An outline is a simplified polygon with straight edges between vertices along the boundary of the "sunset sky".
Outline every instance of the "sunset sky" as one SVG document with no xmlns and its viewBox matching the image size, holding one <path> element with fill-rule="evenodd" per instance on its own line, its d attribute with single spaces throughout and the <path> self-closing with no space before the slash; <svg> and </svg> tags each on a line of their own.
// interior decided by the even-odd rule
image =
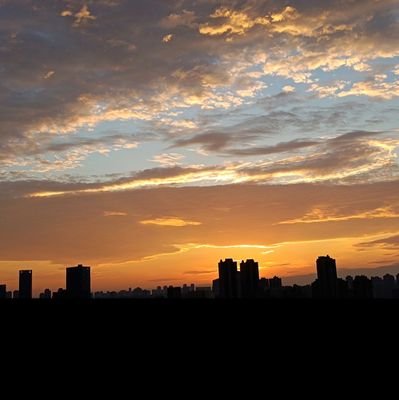
<svg viewBox="0 0 399 400">
<path fill-rule="evenodd" d="M 65 267 L 81 263 L 92 267 L 92 289 L 101 290 L 188 283 L 209 284 L 216 277 L 218 260 L 222 258 L 255 259 L 260 263 L 262 277 L 282 276 L 288 284 L 314 272 L 316 256 L 331 254 L 343 276 L 350 270 L 399 273 L 399 0 L 244 0 L 238 1 L 194 0 L 0 0 L 0 282 L 17 289 L 18 268 L 33 269 L 34 292 L 65 287 Z"/>
</svg>

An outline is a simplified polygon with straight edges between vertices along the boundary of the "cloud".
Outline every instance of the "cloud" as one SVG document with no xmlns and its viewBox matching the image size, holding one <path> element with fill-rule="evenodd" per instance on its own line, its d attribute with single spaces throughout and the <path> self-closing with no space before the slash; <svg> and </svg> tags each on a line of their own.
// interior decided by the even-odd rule
<svg viewBox="0 0 399 400">
<path fill-rule="evenodd" d="M 44 79 L 48 79 L 52 77 L 55 73 L 55 71 L 51 71 L 53 70 L 49 71 L 45 74 Z"/>
<path fill-rule="evenodd" d="M 367 129 L 364 116 L 368 108 L 374 128 L 388 131 L 396 123 L 381 108 L 394 108 L 397 90 L 393 74 L 397 67 L 399 51 L 395 1 L 352 0 L 347 8 L 342 1 L 314 2 L 293 1 L 283 6 L 277 2 L 244 1 L 236 2 L 150 0 L 145 2 L 101 1 L 83 3 L 61 2 L 50 8 L 26 0 L 22 2 L 2 1 L 0 55 L 3 67 L 0 95 L 0 158 L 2 179 L 26 179 L 43 172 L 67 170 L 86 179 L 93 166 L 88 159 L 89 154 L 111 154 L 119 146 L 112 142 L 79 144 L 63 151 L 59 149 L 76 138 L 99 140 L 107 129 L 129 124 L 129 129 L 142 135 L 144 141 L 158 141 L 154 148 L 193 147 L 197 152 L 193 161 L 187 155 L 187 164 L 215 163 L 211 173 L 197 170 L 184 184 L 257 182 L 262 183 L 346 179 L 350 176 L 364 180 L 367 173 L 373 174 L 377 179 L 390 179 L 396 172 L 392 151 L 395 135 L 378 142 L 362 141 L 351 163 L 348 151 L 331 142 L 324 147 L 321 142 L 315 154 L 303 154 L 312 147 L 294 147 L 288 152 L 277 153 L 279 144 L 293 141 L 316 142 L 320 139 L 342 134 L 346 130 Z M 246 167 L 240 162 L 223 172 L 226 156 L 239 157 L 234 151 L 272 156 Z M 180 46 L 166 45 L 161 40 L 173 34 Z M 363 107 L 363 112 L 344 108 L 351 102 Z M 198 161 L 200 155 L 212 153 L 215 158 Z M 145 161 L 139 160 L 137 170 L 146 169 Z M 58 175 L 63 182 L 71 177 Z M 151 153 L 145 159 L 160 156 Z M 367 99 L 379 99 L 373 104 Z M 97 164 L 96 173 L 103 170 Z M 107 181 L 105 176 L 95 179 Z"/>
<path fill-rule="evenodd" d="M 218 20 L 222 19 L 227 22 L 213 24 L 209 23 L 203 24 L 199 27 L 199 32 L 204 35 L 217 36 L 219 35 L 230 34 L 244 35 L 247 31 L 257 25 L 267 25 L 270 23 L 269 19 L 262 17 L 252 18 L 243 12 L 232 10 L 225 7 L 217 8 L 214 13 L 210 15 L 210 18 Z"/>
<path fill-rule="evenodd" d="M 320 98 L 322 98 L 334 96 L 343 89 L 344 89 L 347 84 L 346 82 L 342 81 L 337 81 L 330 85 L 321 85 L 314 83 L 310 85 L 309 91 L 314 92 L 316 92 Z"/>
<path fill-rule="evenodd" d="M 166 255 L 183 257 L 179 264 L 183 272 L 189 270 L 187 260 L 196 260 L 191 269 L 198 270 L 207 265 L 206 270 L 218 260 L 217 256 L 262 257 L 262 266 L 274 259 L 276 253 L 281 255 L 276 264 L 289 262 L 296 266 L 313 262 L 320 249 L 342 251 L 341 246 L 348 246 L 355 262 L 378 260 L 384 259 L 380 253 L 376 254 L 373 249 L 360 260 L 356 258 L 357 250 L 352 244 L 378 240 L 396 235 L 399 230 L 398 218 L 353 219 L 334 222 L 334 229 L 326 229 L 325 224 L 279 224 L 279 222 L 301 218 L 313 209 L 321 208 L 327 216 L 341 216 L 358 215 L 371 210 L 377 210 L 397 203 L 399 192 L 398 181 L 371 184 L 337 185 L 324 184 L 262 185 L 239 184 L 230 186 L 169 188 L 163 187 L 121 192 L 100 192 L 70 196 L 31 198 L 23 197 L 24 193 L 35 191 L 70 191 L 91 186 L 83 183 L 51 183 L 43 181 L 23 181 L 14 183 L 0 183 L 0 218 L 2 225 L 0 232 L 0 259 L 12 261 L 37 260 L 49 260 L 62 265 L 85 261 L 88 265 L 109 264 L 109 273 L 134 274 L 153 274 L 154 278 L 162 276 L 162 266 L 174 269 L 174 258 L 165 260 Z M 201 225 L 188 225 L 180 227 L 141 224 L 140 220 L 175 219 L 187 222 L 201 222 Z M 325 240 L 314 244 L 310 251 L 311 259 L 299 258 L 295 252 L 308 246 L 308 241 Z M 105 211 L 126 213 L 129 217 L 102 217 Z M 154 263 L 159 254 L 157 266 L 143 264 L 146 257 L 151 257 Z M 136 261 L 134 265 L 117 267 L 117 262 Z M 345 253 L 339 259 L 343 264 L 348 258 Z M 339 245 L 333 242 L 334 238 L 343 238 Z M 260 254 L 271 250 L 275 252 L 265 255 Z M 25 229 L 32 225 L 36 229 Z M 292 242 L 289 246 L 281 243 Z"/>
<path fill-rule="evenodd" d="M 200 275 L 204 275 L 213 274 L 216 272 L 213 270 L 192 270 L 190 271 L 186 271 L 185 270 L 184 275 L 195 275 L 193 276 Z"/>
<path fill-rule="evenodd" d="M 180 164 L 180 161 L 184 159 L 186 157 L 182 155 L 177 153 L 165 153 L 163 154 L 157 155 L 153 157 L 152 162 L 155 162 L 160 164 L 163 166 L 168 167 L 172 167 Z"/>
<path fill-rule="evenodd" d="M 83 5 L 81 9 L 74 14 L 72 11 L 68 10 L 62 11 L 60 15 L 64 17 L 74 17 L 74 22 L 73 27 L 78 27 L 82 25 L 87 23 L 92 20 L 96 20 L 96 16 L 92 15 L 87 5 Z"/>
<path fill-rule="evenodd" d="M 149 187 L 199 185 L 212 185 L 250 183 L 265 184 L 286 184 L 319 182 L 342 183 L 355 178 L 360 182 L 364 182 L 382 179 L 393 180 L 399 176 L 399 170 L 396 166 L 396 155 L 395 151 L 399 146 L 399 140 L 381 137 L 384 132 L 375 132 L 355 131 L 322 141 L 318 143 L 297 141 L 277 144 L 276 146 L 245 151 L 242 155 L 247 156 L 260 153 L 277 154 L 300 148 L 311 149 L 308 153 L 289 155 L 278 160 L 266 160 L 247 162 L 226 162 L 223 166 L 215 165 L 211 166 L 197 165 L 181 167 L 177 166 L 149 169 L 117 181 L 98 183 L 88 188 L 70 191 L 39 192 L 29 193 L 33 197 L 47 197 L 71 194 L 85 194 L 134 190 Z M 222 141 L 218 145 L 225 146 L 226 142 Z"/>
<path fill-rule="evenodd" d="M 16 143 L 12 148 L 7 146 L 0 148 L 0 165 L 12 165 L 26 167 L 26 175 L 36 172 L 44 172 L 65 170 L 75 168 L 79 165 L 91 154 L 96 154 L 106 155 L 114 151 L 134 149 L 138 147 L 138 143 L 134 138 L 121 135 L 111 135 L 98 138 L 68 138 L 61 140 L 50 142 L 37 143 L 33 145 L 30 143 Z"/>
<path fill-rule="evenodd" d="M 173 13 L 164 18 L 161 22 L 161 26 L 167 29 L 170 29 L 175 28 L 181 26 L 186 26 L 191 28 L 195 28 L 198 24 L 195 22 L 197 18 L 194 11 L 183 10 L 180 14 Z"/>
<path fill-rule="evenodd" d="M 288 85 L 287 85 L 283 87 L 283 92 L 286 93 L 292 93 L 296 91 L 294 90 L 296 90 L 294 86 Z"/>
<path fill-rule="evenodd" d="M 385 206 L 379 208 L 362 212 L 356 214 L 348 215 L 344 215 L 337 213 L 331 213 L 331 210 L 323 210 L 323 208 L 314 208 L 308 213 L 304 216 L 300 218 L 281 222 L 278 224 L 312 224 L 316 223 L 337 222 L 354 220 L 363 219 L 372 219 L 399 218 L 399 206 Z"/>
<path fill-rule="evenodd" d="M 127 213 L 118 211 L 104 211 L 104 217 L 123 217 L 128 215 Z"/>
<path fill-rule="evenodd" d="M 359 243 L 357 247 L 361 249 L 363 249 L 373 247 L 380 247 L 387 250 L 399 250 L 399 235 L 395 235 L 391 236 L 387 236 L 381 239 L 375 240 L 372 241 Z"/>
<path fill-rule="evenodd" d="M 75 15 L 71 12 L 73 11 L 67 10 L 63 11 L 62 11 L 60 15 L 64 17 L 67 17 Z"/>
<path fill-rule="evenodd" d="M 378 98 L 388 100 L 399 96 L 399 81 L 389 82 L 383 81 L 384 77 L 383 75 L 381 80 L 377 75 L 374 80 L 370 81 L 357 82 L 349 89 L 345 91 L 342 91 L 337 94 L 339 97 L 354 96 L 365 96 Z"/>
<path fill-rule="evenodd" d="M 273 146 L 258 147 L 254 147 L 246 149 L 236 149 L 228 150 L 228 154 L 239 156 L 244 156 L 267 155 L 288 152 L 305 148 L 313 147 L 321 143 L 319 141 L 299 140 L 295 140 L 288 142 L 280 143 Z"/>
<path fill-rule="evenodd" d="M 193 136 L 193 137 L 185 139 L 179 139 L 174 143 L 173 147 L 185 147 L 195 145 L 201 145 L 202 148 L 207 151 L 219 151 L 227 147 L 230 143 L 234 143 L 236 138 L 234 134 L 230 134 L 217 132 L 211 132 L 209 133 L 205 133 Z"/>
<path fill-rule="evenodd" d="M 167 43 L 172 41 L 174 37 L 174 35 L 172 34 L 168 34 L 166 35 L 162 38 L 162 42 Z"/>
<path fill-rule="evenodd" d="M 140 224 L 145 225 L 154 225 L 164 227 L 176 227 L 197 226 L 202 224 L 199 222 L 191 221 L 187 221 L 177 217 L 163 217 L 161 218 L 157 218 L 148 220 L 144 220 L 140 221 Z"/>
</svg>

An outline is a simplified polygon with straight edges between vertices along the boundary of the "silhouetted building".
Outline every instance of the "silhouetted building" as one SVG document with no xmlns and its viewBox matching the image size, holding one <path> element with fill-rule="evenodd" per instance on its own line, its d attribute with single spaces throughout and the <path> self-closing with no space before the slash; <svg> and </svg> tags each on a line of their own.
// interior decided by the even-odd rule
<svg viewBox="0 0 399 400">
<path fill-rule="evenodd" d="M 237 262 L 233 261 L 233 259 L 227 259 L 224 261 L 220 260 L 218 267 L 219 271 L 219 297 L 226 299 L 238 298 L 238 285 L 239 285 L 237 269 Z"/>
<path fill-rule="evenodd" d="M 42 299 L 47 299 L 45 300 L 51 299 L 52 295 L 52 293 L 50 289 L 44 289 L 46 290 L 42 293 L 40 293 L 39 298 Z"/>
<path fill-rule="evenodd" d="M 194 298 L 201 299 L 211 299 L 215 296 L 213 296 L 212 288 L 207 286 L 208 287 L 197 287 L 194 293 Z"/>
<path fill-rule="evenodd" d="M 373 293 L 373 297 L 377 299 L 382 298 L 384 298 L 384 282 L 382 278 L 378 277 L 373 277 L 371 278 Z"/>
<path fill-rule="evenodd" d="M 12 298 L 14 299 L 18 299 L 19 297 L 19 292 L 18 290 L 14 290 L 12 294 Z"/>
<path fill-rule="evenodd" d="M 19 272 L 19 299 L 32 299 L 32 270 L 22 270 L 20 271 Z"/>
<path fill-rule="evenodd" d="M 369 298 L 373 298 L 373 290 L 372 281 L 365 276 L 356 276 L 354 280 L 353 281 L 353 289 L 354 297 L 357 298 L 363 298 L 361 299 Z"/>
<path fill-rule="evenodd" d="M 184 284 L 182 290 L 182 296 L 185 297 L 190 297 L 191 293 L 195 292 L 195 286 L 196 285 L 192 284 L 189 286 L 186 284 Z"/>
<path fill-rule="evenodd" d="M 66 290 L 62 288 L 60 288 L 56 291 L 58 292 L 53 292 L 52 297 L 52 299 L 57 300 L 64 300 L 67 296 Z"/>
<path fill-rule="evenodd" d="M 158 286 L 157 289 L 153 289 L 151 294 L 153 298 L 164 298 L 166 295 L 164 291 L 161 286 Z"/>
<path fill-rule="evenodd" d="M 263 278 L 262 277 L 259 281 L 259 287 L 263 293 L 265 291 L 269 288 L 269 279 Z"/>
<path fill-rule="evenodd" d="M 7 290 L 6 285 L 2 284 L 1 286 L 0 284 L 0 300 L 3 300 L 7 298 Z"/>
<path fill-rule="evenodd" d="M 253 298 L 257 296 L 259 288 L 259 264 L 252 259 L 245 261 L 240 262 L 240 271 L 241 293 L 242 297 L 247 298 Z"/>
<path fill-rule="evenodd" d="M 88 267 L 81 265 L 75 267 L 71 267 L 66 269 L 66 293 L 68 298 L 73 299 L 90 299 L 91 295 L 90 267 Z"/>
<path fill-rule="evenodd" d="M 353 288 L 353 277 L 351 276 L 347 276 L 345 279 L 347 283 L 349 291 L 350 290 L 354 289 Z"/>
<path fill-rule="evenodd" d="M 281 289 L 282 287 L 282 279 L 276 276 L 270 279 L 269 280 L 269 285 L 270 289 Z"/>
<path fill-rule="evenodd" d="M 332 298 L 336 297 L 337 281 L 337 277 L 336 260 L 328 256 L 322 256 L 317 259 L 317 275 L 318 297 L 327 298 Z"/>
<path fill-rule="evenodd" d="M 167 298 L 170 299 L 181 299 L 182 297 L 182 291 L 181 287 L 179 287 L 169 286 L 167 290 Z"/>
<path fill-rule="evenodd" d="M 384 298 L 392 298 L 393 294 L 393 290 L 395 289 L 395 278 L 394 276 L 390 274 L 387 274 L 383 276 L 384 288 Z"/>
<path fill-rule="evenodd" d="M 216 279 L 212 281 L 212 290 L 215 298 L 219 298 L 220 296 L 220 280 L 218 279 Z"/>
</svg>

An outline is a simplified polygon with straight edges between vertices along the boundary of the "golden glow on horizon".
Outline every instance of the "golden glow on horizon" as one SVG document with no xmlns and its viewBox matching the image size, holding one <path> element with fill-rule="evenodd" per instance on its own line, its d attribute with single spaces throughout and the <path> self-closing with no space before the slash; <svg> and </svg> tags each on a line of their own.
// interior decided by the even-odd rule
<svg viewBox="0 0 399 400">
<path fill-rule="evenodd" d="M 344 277 L 346 269 L 364 267 L 365 269 L 378 267 L 379 263 L 370 263 L 370 259 L 385 260 L 386 265 L 395 262 L 395 252 L 379 246 L 365 248 L 356 252 L 356 258 L 353 257 L 353 252 L 361 243 L 383 239 L 390 235 L 386 233 L 373 235 L 366 235 L 359 237 L 347 237 L 318 240 L 283 242 L 268 246 L 242 244 L 223 246 L 204 244 L 188 244 L 176 245 L 176 252 L 156 255 L 141 260 L 131 261 L 115 264 L 102 264 L 98 266 L 98 270 L 103 272 L 117 270 L 119 274 L 139 277 L 141 284 L 147 287 L 151 287 L 151 282 L 161 277 L 159 284 L 165 283 L 178 284 L 193 282 L 200 284 L 210 284 L 211 280 L 217 278 L 217 264 L 220 259 L 230 258 L 239 261 L 251 258 L 259 262 L 262 277 L 281 276 L 285 279 L 299 275 L 315 274 L 315 261 L 318 256 L 328 254 L 337 259 L 338 271 Z M 193 259 L 198 273 L 192 276 L 186 273 L 187 266 L 192 264 Z M 214 271 L 213 274 L 200 274 L 201 270 L 206 271 Z M 272 249 L 272 253 L 265 254 L 264 249 Z M 146 268 L 137 268 L 141 265 Z"/>
<path fill-rule="evenodd" d="M 345 269 L 362 267 L 369 268 L 378 267 L 378 263 L 369 263 L 370 259 L 385 260 L 386 265 L 395 261 L 395 251 L 390 251 L 383 246 L 378 245 L 370 247 L 366 246 L 356 253 L 356 258 L 353 258 L 353 249 L 357 247 L 362 243 L 384 239 L 392 235 L 398 235 L 399 231 L 356 237 L 346 237 L 318 240 L 280 242 L 270 245 L 250 244 L 220 245 L 192 243 L 175 245 L 175 252 L 158 254 L 138 260 L 92 264 L 92 272 L 93 290 L 119 290 L 137 286 L 150 289 L 162 284 L 180 284 L 194 282 L 198 284 L 210 284 L 212 279 L 217 278 L 217 264 L 220 259 L 231 258 L 239 262 L 246 259 L 252 258 L 259 262 L 261 277 L 270 277 L 277 275 L 287 279 L 300 275 L 315 274 L 315 261 L 318 255 L 329 254 L 337 259 L 338 270 L 341 276 L 345 276 Z M 45 288 L 56 290 L 65 285 L 65 267 L 74 264 L 55 264 L 49 261 L 0 261 L 0 272 L 4 282 L 9 285 L 9 290 L 18 288 L 17 271 L 22 268 L 33 269 L 33 278 L 34 292 L 37 294 Z"/>
</svg>

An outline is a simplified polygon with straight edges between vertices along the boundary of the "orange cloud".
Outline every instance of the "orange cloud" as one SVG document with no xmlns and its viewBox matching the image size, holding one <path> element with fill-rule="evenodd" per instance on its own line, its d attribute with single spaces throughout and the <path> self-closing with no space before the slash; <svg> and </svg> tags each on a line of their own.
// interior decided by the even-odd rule
<svg viewBox="0 0 399 400">
<path fill-rule="evenodd" d="M 203 223 L 192 221 L 184 220 L 180 218 L 176 217 L 164 217 L 160 218 L 152 219 L 148 220 L 144 220 L 140 221 L 140 224 L 145 225 L 152 225 L 170 227 L 179 227 L 194 226 L 198 226 L 202 224 Z"/>
<path fill-rule="evenodd" d="M 376 79 L 372 81 L 356 82 L 349 90 L 338 93 L 338 97 L 355 96 L 366 96 L 380 98 L 385 100 L 389 100 L 395 97 L 399 97 L 399 81 L 389 82 L 383 81 L 384 76 L 376 76 Z"/>
<path fill-rule="evenodd" d="M 349 215 L 340 215 L 332 213 L 322 208 L 315 208 L 310 212 L 301 218 L 285 221 L 279 222 L 280 225 L 301 224 L 305 224 L 322 223 L 331 222 L 346 221 L 362 219 L 399 218 L 399 207 L 387 206 L 385 207 L 380 207 L 376 209 Z"/>
<path fill-rule="evenodd" d="M 74 15 L 72 11 L 68 10 L 63 11 L 60 15 L 64 17 L 72 17 L 72 15 L 75 19 L 73 26 L 77 27 L 91 20 L 96 20 L 96 17 L 92 15 L 87 5 L 85 5 L 78 11 Z"/>
<path fill-rule="evenodd" d="M 106 217 L 119 217 L 125 216 L 129 215 L 125 212 L 111 211 L 104 211 L 104 214 L 102 214 Z"/>
<path fill-rule="evenodd" d="M 204 35 L 216 36 L 226 34 L 232 34 L 243 35 L 250 29 L 257 25 L 266 25 L 270 24 L 269 18 L 263 17 L 252 18 L 244 12 L 232 10 L 225 7 L 221 7 L 214 12 L 210 17 L 214 19 L 226 19 L 227 22 L 219 24 L 210 24 L 208 23 L 200 25 L 199 32 Z"/>
<path fill-rule="evenodd" d="M 162 42 L 167 43 L 173 40 L 174 36 L 173 34 L 170 34 L 166 35 L 162 38 Z"/>
</svg>

